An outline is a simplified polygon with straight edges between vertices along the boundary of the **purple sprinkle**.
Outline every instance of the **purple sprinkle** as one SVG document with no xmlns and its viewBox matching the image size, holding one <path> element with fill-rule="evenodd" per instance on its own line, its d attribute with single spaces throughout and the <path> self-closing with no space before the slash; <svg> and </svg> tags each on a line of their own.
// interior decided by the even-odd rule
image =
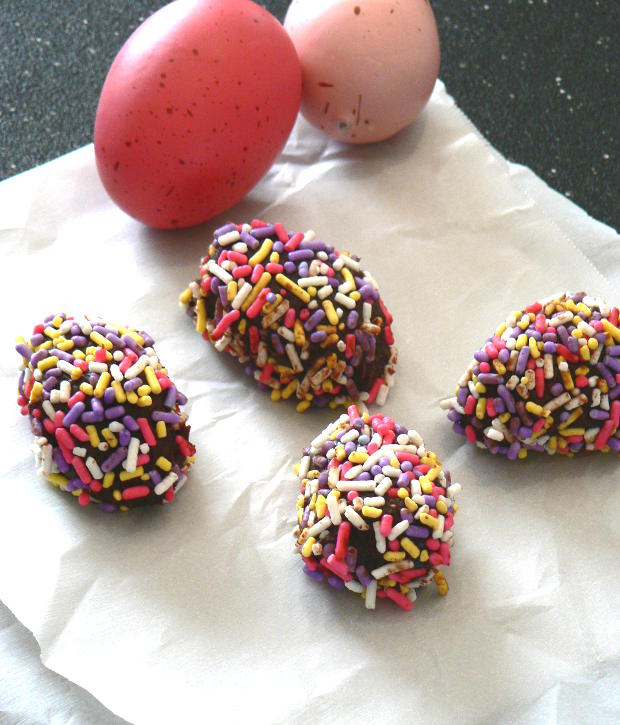
<svg viewBox="0 0 620 725">
<path fill-rule="evenodd" d="M 273 247 L 273 251 L 281 255 L 284 250 L 284 244 L 279 240 L 278 240 L 274 243 Z"/>
<path fill-rule="evenodd" d="M 295 272 L 297 268 L 295 264 L 293 262 L 287 261 L 283 264 L 284 270 L 287 274 L 291 274 Z"/>
<path fill-rule="evenodd" d="M 478 351 L 474 353 L 474 358 L 479 362 L 489 362 L 489 357 L 487 353 L 483 350 Z"/>
<path fill-rule="evenodd" d="M 546 354 L 552 354 L 556 352 L 557 347 L 555 342 L 548 341 L 544 343 L 543 348 L 543 352 Z"/>
<path fill-rule="evenodd" d="M 84 412 L 86 410 L 86 406 L 84 402 L 79 401 L 72 407 L 64 417 L 62 423 L 63 427 L 68 428 L 77 421 Z"/>
<path fill-rule="evenodd" d="M 180 418 L 179 414 L 172 412 L 156 411 L 152 413 L 151 419 L 155 421 L 163 421 L 173 425 L 179 422 Z"/>
<path fill-rule="evenodd" d="M 113 388 L 108 387 L 104 393 L 103 399 L 106 406 L 110 406 L 115 400 L 115 392 Z"/>
<path fill-rule="evenodd" d="M 407 528 L 407 535 L 416 538 L 422 538 L 426 539 L 430 533 L 427 528 L 421 525 L 413 525 Z"/>
<path fill-rule="evenodd" d="M 352 330 L 356 329 L 359 319 L 359 315 L 356 310 L 352 310 L 347 314 L 346 324 L 348 329 Z"/>
<path fill-rule="evenodd" d="M 305 260 L 313 259 L 314 255 L 313 251 L 309 249 L 298 249 L 289 253 L 288 257 L 290 261 L 292 261 L 296 263 Z"/>
<path fill-rule="evenodd" d="M 314 580 L 318 581 L 322 581 L 323 575 L 321 571 L 319 570 L 312 571 L 305 563 L 303 569 L 305 574 Z"/>
<path fill-rule="evenodd" d="M 125 381 L 123 385 L 124 390 L 128 392 L 133 391 L 142 385 L 144 383 L 140 377 L 136 377 Z"/>
<path fill-rule="evenodd" d="M 125 409 L 123 405 L 117 405 L 109 408 L 105 411 L 105 418 L 108 420 L 112 420 L 117 419 L 125 415 Z"/>
<path fill-rule="evenodd" d="M 516 370 L 516 374 L 523 374 L 526 368 L 528 360 L 530 356 L 530 351 L 529 346 L 523 346 L 519 352 L 517 361 Z"/>
<path fill-rule="evenodd" d="M 298 249 L 301 249 L 317 251 L 326 251 L 327 245 L 323 241 L 314 239 L 310 241 L 304 240 L 299 244 Z"/>
<path fill-rule="evenodd" d="M 106 334 L 106 339 L 108 339 L 115 347 L 120 348 L 122 349 L 124 346 L 122 341 L 120 337 L 114 333 L 110 332 Z"/>
<path fill-rule="evenodd" d="M 27 345 L 23 343 L 19 343 L 15 348 L 18 353 L 28 360 L 30 360 L 32 355 L 32 351 L 30 349 Z"/>
<path fill-rule="evenodd" d="M 31 343 L 33 347 L 35 347 L 41 344 L 45 341 L 45 337 L 44 335 L 40 333 L 35 333 L 30 339 L 30 343 Z"/>
<path fill-rule="evenodd" d="M 260 240 L 273 235 L 275 231 L 275 227 L 272 223 L 263 227 L 252 229 L 251 233 L 254 238 Z"/>
<path fill-rule="evenodd" d="M 49 356 L 48 350 L 43 349 L 34 353 L 31 357 L 30 362 L 33 368 L 37 367 L 38 363 Z"/>
<path fill-rule="evenodd" d="M 135 432 L 139 430 L 139 426 L 133 417 L 128 415 L 124 416 L 122 421 L 126 428 L 130 431 Z"/>
<path fill-rule="evenodd" d="M 105 473 L 111 471 L 122 462 L 126 458 L 127 454 L 127 448 L 123 446 L 118 448 L 102 462 L 101 466 L 101 470 Z"/>
<path fill-rule="evenodd" d="M 77 335 L 72 338 L 72 342 L 73 341 L 75 346 L 79 348 L 85 347 L 88 343 L 88 342 L 87 338 L 81 335 Z"/>
<path fill-rule="evenodd" d="M 237 228 L 235 223 L 228 223 L 215 230 L 214 234 L 215 240 L 224 234 L 232 231 L 236 231 Z"/>
<path fill-rule="evenodd" d="M 324 341 L 327 337 L 327 333 L 323 330 L 319 330 L 314 332 L 310 335 L 311 342 L 315 343 L 319 343 Z"/>
<path fill-rule="evenodd" d="M 137 355 L 141 355 L 143 352 L 143 348 L 129 335 L 124 335 L 122 338 L 123 343 Z"/>
<path fill-rule="evenodd" d="M 244 231 L 240 233 L 240 239 L 247 245 L 249 249 L 254 250 L 259 246 L 259 242 L 257 240 L 254 235 Z"/>
<path fill-rule="evenodd" d="M 116 511 L 116 505 L 111 503 L 100 502 L 99 505 L 99 509 L 104 512 L 107 513 L 111 513 Z"/>
<path fill-rule="evenodd" d="M 503 382 L 503 378 L 501 375 L 492 373 L 480 373 L 478 376 L 478 380 L 485 385 L 498 385 Z"/>
<path fill-rule="evenodd" d="M 516 410 L 513 398 L 510 392 L 505 385 L 498 385 L 497 392 L 504 402 L 509 412 L 515 414 Z"/>
<path fill-rule="evenodd" d="M 177 388 L 173 383 L 167 390 L 166 395 L 164 402 L 164 406 L 167 408 L 173 408 L 176 403 L 177 397 Z"/>
<path fill-rule="evenodd" d="M 304 329 L 309 332 L 313 330 L 325 317 L 325 312 L 321 309 L 317 309 L 306 321 L 304 324 Z"/>
<path fill-rule="evenodd" d="M 606 365 L 600 362 L 596 364 L 596 369 L 600 372 L 601 376 L 605 379 L 608 384 L 610 388 L 614 388 L 616 385 L 615 378 L 610 372 Z"/>
<path fill-rule="evenodd" d="M 362 585 L 367 587 L 373 580 L 372 576 L 370 576 L 364 566 L 361 565 L 356 567 L 355 573 L 356 573 L 358 580 Z"/>
<path fill-rule="evenodd" d="M 498 357 L 499 361 L 503 364 L 507 363 L 510 357 L 510 353 L 508 349 L 507 348 L 503 348 L 498 352 Z"/>
<path fill-rule="evenodd" d="M 620 359 L 618 360 L 608 354 L 607 353 L 604 364 L 609 368 L 613 370 L 618 373 L 620 373 Z"/>
<path fill-rule="evenodd" d="M 51 376 L 47 378 L 43 384 L 43 388 L 47 391 L 51 391 L 53 389 L 57 386 L 58 382 L 55 377 Z"/>
<path fill-rule="evenodd" d="M 222 283 L 221 282 L 217 277 L 213 276 L 212 278 L 211 276 L 210 286 L 210 290 L 213 295 L 217 294 L 217 291 L 219 287 Z"/>
<path fill-rule="evenodd" d="M 71 467 L 69 463 L 65 459 L 60 449 L 55 447 L 54 447 L 52 451 L 52 456 L 60 472 L 64 474 L 64 473 L 68 472 Z"/>
</svg>

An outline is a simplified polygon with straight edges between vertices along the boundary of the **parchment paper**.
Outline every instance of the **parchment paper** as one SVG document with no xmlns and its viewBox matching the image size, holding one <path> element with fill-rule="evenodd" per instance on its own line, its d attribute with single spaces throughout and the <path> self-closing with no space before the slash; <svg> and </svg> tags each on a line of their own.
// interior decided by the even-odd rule
<svg viewBox="0 0 620 725">
<path fill-rule="evenodd" d="M 118 715 L 137 723 L 241 721 L 286 723 L 357 722 L 609 721 L 620 716 L 618 544 L 619 469 L 617 457 L 588 456 L 571 460 L 538 456 L 512 464 L 462 444 L 437 404 L 450 393 L 477 346 L 511 310 L 555 291 L 584 289 L 618 305 L 618 293 L 580 249 L 599 260 L 618 285 L 619 237 L 547 188 L 527 170 L 510 165 L 483 140 L 438 82 L 429 106 L 411 128 L 381 145 L 352 149 L 327 140 L 300 119 L 283 154 L 262 183 L 239 206 L 198 229 L 172 232 L 150 231 L 115 208 L 99 183 L 90 146 L 0 185 L 1 286 L 5 311 L 0 393 L 6 421 L 0 468 L 0 598 L 36 636 L 45 665 L 87 689 Z M 290 405 L 272 403 L 246 379 L 238 365 L 204 344 L 175 302 L 178 294 L 194 276 L 213 229 L 228 220 L 243 221 L 256 216 L 287 224 L 360 254 L 378 282 L 391 312 L 400 355 L 397 382 L 384 409 L 398 421 L 418 430 L 462 487 L 447 598 L 440 598 L 432 585 L 422 591 L 410 615 L 385 602 L 369 613 L 359 597 L 315 584 L 302 574 L 291 535 L 297 486 L 291 470 L 305 444 L 336 415 L 327 409 L 298 415 Z M 198 455 L 188 483 L 172 505 L 117 516 L 82 507 L 35 476 L 28 425 L 15 406 L 16 365 L 11 342 L 45 315 L 58 310 L 102 315 L 148 330 L 178 387 L 185 393 Z"/>
</svg>

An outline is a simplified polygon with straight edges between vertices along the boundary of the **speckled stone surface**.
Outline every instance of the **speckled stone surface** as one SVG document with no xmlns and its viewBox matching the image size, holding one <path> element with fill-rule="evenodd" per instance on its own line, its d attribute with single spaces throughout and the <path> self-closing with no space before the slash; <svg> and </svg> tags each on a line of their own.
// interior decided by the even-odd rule
<svg viewBox="0 0 620 725">
<path fill-rule="evenodd" d="M 494 146 L 509 159 L 529 166 L 555 189 L 567 195 L 594 217 L 620 229 L 619 179 L 620 44 L 616 41 L 620 27 L 620 3 L 615 0 L 480 0 L 432 0 L 442 47 L 441 77 L 458 104 Z M 98 97 L 107 69 L 127 36 L 147 16 L 165 3 L 160 0 L 65 0 L 61 3 L 36 0 L 0 0 L 0 178 L 5 178 L 90 142 Z M 262 4 L 282 20 L 288 4 L 287 0 L 262 0 Z"/>
</svg>

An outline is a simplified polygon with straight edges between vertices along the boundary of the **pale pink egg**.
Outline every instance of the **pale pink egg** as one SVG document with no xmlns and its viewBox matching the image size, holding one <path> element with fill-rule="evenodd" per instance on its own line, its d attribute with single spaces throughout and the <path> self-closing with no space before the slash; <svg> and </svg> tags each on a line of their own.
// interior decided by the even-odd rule
<svg viewBox="0 0 620 725">
<path fill-rule="evenodd" d="M 440 52 L 437 29 L 432 9 L 428 0 L 293 0 L 287 13 L 284 24 L 295 45 L 303 70 L 302 114 L 314 125 L 333 138 L 350 143 L 368 143 L 386 139 L 410 124 L 418 115 L 430 96 L 439 72 Z"/>
</svg>

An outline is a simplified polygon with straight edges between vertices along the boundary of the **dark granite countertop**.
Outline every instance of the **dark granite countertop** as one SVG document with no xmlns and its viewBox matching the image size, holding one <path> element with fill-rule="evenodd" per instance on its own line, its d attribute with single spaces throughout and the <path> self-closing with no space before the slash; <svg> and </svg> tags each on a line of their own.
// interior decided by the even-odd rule
<svg viewBox="0 0 620 725">
<path fill-rule="evenodd" d="M 620 71 L 620 3 L 615 0 L 473 0 L 463 2 L 432 0 L 442 47 L 441 77 L 454 99 L 492 144 L 509 159 L 527 165 L 555 189 L 567 195 L 594 217 L 620 229 L 618 190 Z M 161 0 L 62 0 L 0 0 L 0 178 L 5 178 L 90 142 L 97 99 L 108 68 L 126 37 L 144 18 L 165 3 Z M 283 20 L 288 0 L 261 0 L 262 4 Z"/>
</svg>

